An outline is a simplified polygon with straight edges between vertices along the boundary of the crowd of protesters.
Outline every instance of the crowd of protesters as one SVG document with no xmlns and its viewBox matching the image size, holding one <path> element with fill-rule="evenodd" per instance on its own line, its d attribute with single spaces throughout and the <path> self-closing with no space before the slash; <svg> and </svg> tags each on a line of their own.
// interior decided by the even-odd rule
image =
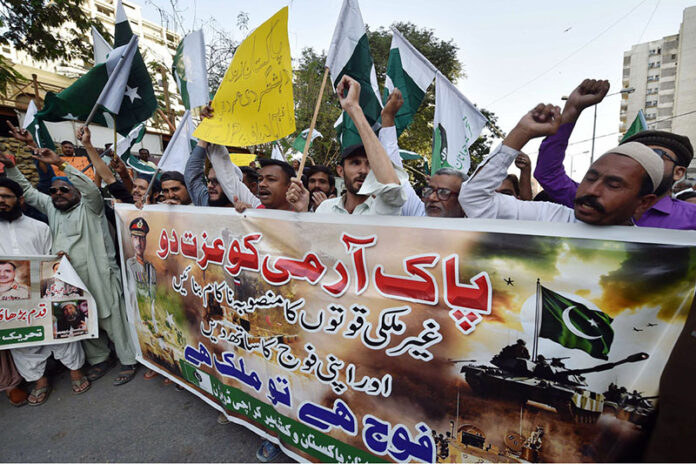
<svg viewBox="0 0 696 464">
<path fill-rule="evenodd" d="M 397 88 L 389 97 L 381 115 L 381 128 L 376 134 L 359 105 L 360 84 L 344 75 L 337 88 L 340 104 L 357 126 L 362 143 L 344 148 L 336 166 L 313 165 L 297 173 L 298 166 L 274 159 L 260 158 L 257 167 L 237 167 L 231 162 L 227 148 L 199 140 L 182 172 L 165 172 L 151 185 L 151 176 L 133 175 L 119 157 L 101 157 L 91 141 L 90 129 L 82 126 L 76 135 L 95 171 L 94 181 L 50 150 L 37 148 L 29 133 L 10 125 L 11 134 L 33 150 L 40 181 L 35 187 L 22 176 L 10 154 L 0 154 L 5 174 L 0 181 L 0 255 L 66 255 L 96 300 L 100 332 L 99 338 L 82 342 L 0 351 L 0 384 L 14 405 L 39 405 L 46 401 L 52 388 L 44 372 L 47 358 L 52 355 L 70 370 L 73 393 L 81 394 L 120 361 L 114 385 L 129 383 L 136 373 L 135 353 L 127 326 L 123 287 L 116 253 L 113 212 L 109 199 L 139 205 L 158 204 L 234 208 L 240 212 L 248 208 L 339 214 L 424 216 L 447 218 L 491 218 L 557 222 L 582 222 L 594 225 L 618 225 L 696 230 L 696 190 L 685 174 L 694 154 L 688 137 L 658 130 L 641 131 L 596 159 L 578 185 L 565 172 L 563 163 L 570 136 L 581 111 L 602 101 L 610 87 L 607 81 L 586 80 L 573 90 L 562 109 L 553 105 L 540 104 L 528 111 L 470 176 L 453 168 L 443 168 L 430 175 L 420 195 L 412 186 L 400 158 L 394 118 L 404 101 Z M 535 169 L 522 150 L 531 139 L 543 137 Z M 279 449 L 264 441 L 257 456 L 264 461 L 274 458 Z M 533 198 L 532 174 L 544 190 Z M 66 141 L 61 147 L 63 155 L 74 153 L 74 145 Z M 143 163 L 150 163 L 148 150 L 140 150 L 138 156 Z M 201 117 L 216 118 L 210 106 L 202 110 Z M 513 162 L 521 175 L 507 174 Z M 22 380 L 30 383 L 29 393 L 19 386 Z M 58 167 L 66 176 L 54 176 Z"/>
</svg>

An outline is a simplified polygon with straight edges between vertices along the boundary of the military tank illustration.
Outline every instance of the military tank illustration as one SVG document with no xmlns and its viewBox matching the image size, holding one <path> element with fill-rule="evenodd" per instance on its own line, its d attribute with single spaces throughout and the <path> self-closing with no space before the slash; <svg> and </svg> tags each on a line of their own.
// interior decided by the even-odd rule
<svg viewBox="0 0 696 464">
<path fill-rule="evenodd" d="M 522 340 L 516 344 L 508 346 L 492 358 L 490 365 L 470 364 L 465 365 L 460 369 L 470 387 L 477 395 L 484 397 L 503 398 L 521 403 L 532 401 L 554 408 L 564 420 L 580 423 L 595 423 L 604 410 L 604 394 L 589 390 L 583 374 L 605 371 L 622 364 L 644 361 L 649 357 L 647 353 L 637 353 L 616 362 L 603 363 L 592 367 L 577 369 L 569 369 L 564 366 L 562 358 L 552 358 L 548 360 L 542 355 L 538 355 L 536 360 L 531 360 Z"/>
<path fill-rule="evenodd" d="M 653 400 L 657 399 L 657 396 L 645 396 L 641 393 L 635 390 L 629 393 L 625 387 L 619 387 L 612 382 L 604 393 L 605 400 L 604 405 L 604 412 L 612 414 L 619 419 L 628 421 L 640 427 L 647 424 L 651 415 L 654 411 L 654 405 Z"/>
</svg>

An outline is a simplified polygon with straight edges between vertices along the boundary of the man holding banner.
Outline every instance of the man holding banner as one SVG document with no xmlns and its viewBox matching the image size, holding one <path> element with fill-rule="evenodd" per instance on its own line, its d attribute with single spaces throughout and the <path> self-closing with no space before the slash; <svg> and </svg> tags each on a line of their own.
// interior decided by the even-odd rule
<svg viewBox="0 0 696 464">
<path fill-rule="evenodd" d="M 21 257 L 33 255 L 50 255 L 52 240 L 49 227 L 43 223 L 24 216 L 21 211 L 20 202 L 23 196 L 22 189 L 18 183 L 6 178 L 0 180 L 0 233 L 4 239 L 0 241 L 0 255 Z M 70 371 L 73 392 L 78 395 L 90 389 L 90 382 L 82 373 L 81 369 L 85 360 L 85 354 L 79 342 L 17 348 L 10 350 L 19 374 L 27 381 L 36 382 L 28 398 L 29 404 L 33 406 L 42 404 L 47 400 L 51 390 L 48 380 L 44 375 L 47 359 L 51 356 L 65 365 Z M 29 298 L 29 290 L 25 288 L 25 298 Z M 14 263 L 12 275 L 14 281 Z"/>
</svg>

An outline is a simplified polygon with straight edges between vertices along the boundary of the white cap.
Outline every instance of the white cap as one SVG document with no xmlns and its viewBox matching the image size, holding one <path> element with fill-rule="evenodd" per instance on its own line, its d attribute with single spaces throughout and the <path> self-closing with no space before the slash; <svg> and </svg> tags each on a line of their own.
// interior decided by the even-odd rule
<svg viewBox="0 0 696 464">
<path fill-rule="evenodd" d="M 618 154 L 630 157 L 639 163 L 647 173 L 651 180 L 653 185 L 653 193 L 661 183 L 664 175 L 664 164 L 662 158 L 650 148 L 638 142 L 627 142 L 609 150 L 604 154 Z"/>
</svg>

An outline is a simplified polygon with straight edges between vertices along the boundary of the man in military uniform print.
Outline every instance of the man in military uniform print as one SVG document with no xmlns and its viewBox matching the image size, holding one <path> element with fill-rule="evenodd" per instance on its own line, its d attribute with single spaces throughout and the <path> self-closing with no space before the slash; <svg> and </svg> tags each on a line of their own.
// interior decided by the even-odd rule
<svg viewBox="0 0 696 464">
<path fill-rule="evenodd" d="M 135 253 L 135 255 L 127 260 L 126 266 L 129 277 L 129 281 L 135 284 L 135 294 L 140 315 L 140 319 L 144 322 L 150 319 L 155 333 L 159 333 L 155 312 L 156 276 L 156 272 L 154 266 L 145 259 L 145 252 L 147 244 L 147 235 L 149 231 L 149 227 L 146 221 L 142 217 L 137 217 L 131 222 L 129 228 L 131 239 Z"/>
</svg>

